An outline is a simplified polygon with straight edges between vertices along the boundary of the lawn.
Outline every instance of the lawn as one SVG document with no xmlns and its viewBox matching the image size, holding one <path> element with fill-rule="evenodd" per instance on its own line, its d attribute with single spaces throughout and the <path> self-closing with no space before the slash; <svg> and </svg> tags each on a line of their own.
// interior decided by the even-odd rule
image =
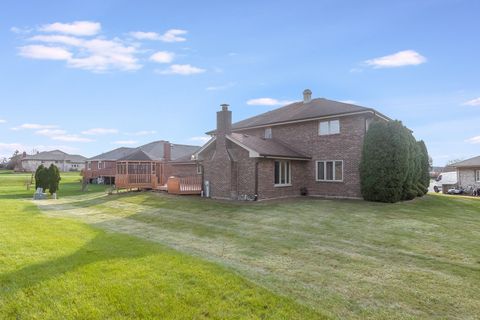
<svg viewBox="0 0 480 320">
<path fill-rule="evenodd" d="M 0 172 L 0 319 L 223 319 L 227 318 L 280 319 L 310 319 L 323 318 L 320 313 L 296 302 L 291 298 L 276 294 L 248 280 L 220 265 L 177 251 L 155 242 L 89 225 L 79 221 L 43 214 L 34 202 L 30 200 L 33 190 L 27 190 L 24 184 L 30 175 Z M 85 193 L 81 193 L 78 174 L 68 174 L 63 176 L 60 187 L 58 205 L 91 199 L 106 199 L 103 186 L 95 186 Z M 44 200 L 45 203 L 55 204 L 56 200 Z M 69 217 L 69 210 L 64 210 L 63 214 Z"/>
<path fill-rule="evenodd" d="M 305 198 L 255 203 L 221 202 L 192 197 L 178 197 L 150 192 L 114 195 L 92 194 L 39 203 L 42 211 L 50 217 L 71 217 L 105 230 L 118 231 L 163 244 L 182 252 L 205 259 L 227 268 L 261 286 L 333 318 L 370 319 L 476 319 L 480 317 L 480 199 L 431 195 L 408 202 L 393 204 L 384 204 L 350 200 L 330 200 Z"/>
</svg>

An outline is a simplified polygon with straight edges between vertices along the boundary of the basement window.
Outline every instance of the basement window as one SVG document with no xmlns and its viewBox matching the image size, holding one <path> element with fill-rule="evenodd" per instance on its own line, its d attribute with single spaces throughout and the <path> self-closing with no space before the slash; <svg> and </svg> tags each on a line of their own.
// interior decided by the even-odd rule
<svg viewBox="0 0 480 320">
<path fill-rule="evenodd" d="M 328 160 L 324 161 L 316 161 L 316 181 L 324 181 L 339 182 L 343 181 L 343 160 Z"/>
<path fill-rule="evenodd" d="M 291 172 L 290 161 L 282 160 L 275 160 L 274 169 L 274 185 L 277 186 L 291 186 Z"/>
<path fill-rule="evenodd" d="M 319 135 L 326 135 L 339 134 L 340 132 L 340 125 L 339 120 L 332 120 L 330 121 L 321 121 L 319 124 Z"/>
</svg>

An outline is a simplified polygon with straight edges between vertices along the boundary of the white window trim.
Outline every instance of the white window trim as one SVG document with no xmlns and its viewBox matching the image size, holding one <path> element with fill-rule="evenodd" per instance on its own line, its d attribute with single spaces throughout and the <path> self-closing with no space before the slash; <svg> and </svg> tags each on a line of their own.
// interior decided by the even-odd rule
<svg viewBox="0 0 480 320">
<path fill-rule="evenodd" d="M 342 160 L 318 160 L 316 161 L 315 162 L 315 178 L 317 182 L 326 182 L 330 183 L 343 182 L 345 173 L 344 170 L 344 161 Z M 341 162 L 342 166 L 342 179 L 340 180 L 336 180 L 318 179 L 318 163 L 321 162 L 325 162 L 323 163 L 329 162 L 333 162 L 333 176 L 335 179 L 335 162 Z M 326 165 L 324 165 L 324 177 L 326 177 Z"/>
<path fill-rule="evenodd" d="M 203 172 L 202 167 L 200 164 L 197 164 L 196 169 L 196 173 L 198 174 L 202 174 L 202 170 Z"/>
<path fill-rule="evenodd" d="M 292 173 L 292 169 L 291 162 L 288 160 L 276 160 L 273 162 L 277 162 L 277 161 L 281 163 L 282 162 L 289 163 L 289 174 L 288 179 L 289 183 L 281 183 L 275 184 L 274 182 L 274 187 L 287 187 L 292 186 L 291 179 Z M 274 167 L 274 181 L 275 179 L 275 165 Z M 281 175 L 279 178 L 279 181 L 281 181 Z M 286 167 L 285 165 L 285 169 L 286 171 Z"/>
<path fill-rule="evenodd" d="M 331 119 L 333 120 L 319 121 L 318 124 L 318 134 L 319 136 L 336 135 L 341 133 L 341 128 L 340 119 Z M 338 121 L 338 132 L 334 133 L 331 133 L 331 122 L 333 122 L 334 121 Z M 328 123 L 328 133 L 322 134 L 320 130 L 321 124 L 322 123 Z"/>
<path fill-rule="evenodd" d="M 478 170 L 475 170 L 475 180 L 476 182 L 480 182 L 480 169 L 476 169 Z"/>
</svg>

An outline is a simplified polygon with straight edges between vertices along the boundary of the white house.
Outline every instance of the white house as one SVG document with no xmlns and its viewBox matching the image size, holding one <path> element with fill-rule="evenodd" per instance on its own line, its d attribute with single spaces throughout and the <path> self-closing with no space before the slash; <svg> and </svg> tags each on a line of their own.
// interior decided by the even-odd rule
<svg viewBox="0 0 480 320">
<path fill-rule="evenodd" d="M 85 168 L 85 162 L 86 158 L 80 155 L 74 155 L 68 154 L 60 150 L 54 150 L 50 151 L 41 152 L 33 155 L 29 155 L 23 154 L 21 161 L 21 167 L 16 170 L 34 172 L 42 163 L 45 167 L 49 167 L 52 164 L 56 165 L 60 171 L 64 172 L 71 171 L 79 171 Z"/>
</svg>

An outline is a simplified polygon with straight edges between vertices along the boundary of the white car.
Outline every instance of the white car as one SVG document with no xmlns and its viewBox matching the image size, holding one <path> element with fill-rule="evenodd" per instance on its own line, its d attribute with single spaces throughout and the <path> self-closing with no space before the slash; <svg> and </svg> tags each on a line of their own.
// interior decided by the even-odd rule
<svg viewBox="0 0 480 320">
<path fill-rule="evenodd" d="M 457 184 L 457 173 L 455 172 L 444 172 L 439 175 L 434 183 L 434 188 L 433 186 L 434 191 L 438 193 L 442 190 L 442 186 L 445 185 L 453 185 Z"/>
</svg>

